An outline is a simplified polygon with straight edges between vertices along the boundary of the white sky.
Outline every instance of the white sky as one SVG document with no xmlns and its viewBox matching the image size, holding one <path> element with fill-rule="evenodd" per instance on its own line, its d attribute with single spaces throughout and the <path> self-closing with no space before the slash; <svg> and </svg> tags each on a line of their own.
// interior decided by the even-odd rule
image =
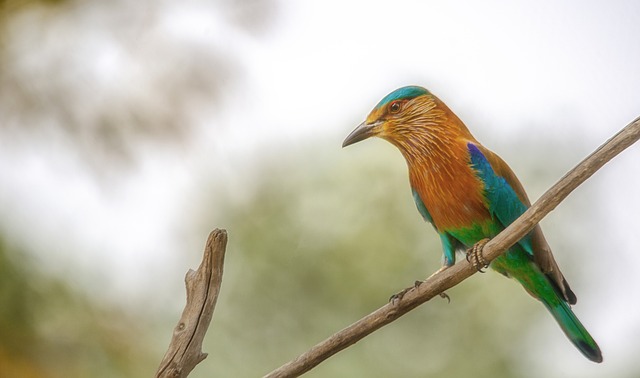
<svg viewBox="0 0 640 378">
<path fill-rule="evenodd" d="M 223 132 L 205 122 L 200 136 L 178 153 L 143 149 L 140 169 L 118 179 L 107 191 L 81 170 L 82 166 L 62 156 L 54 160 L 41 151 L 14 151 L 0 140 L 0 213 L 13 223 L 4 226 L 40 253 L 38 258 L 59 272 L 78 267 L 88 275 L 99 275 L 119 292 L 137 280 L 140 265 L 155 269 L 177 261 L 173 255 L 180 242 L 175 234 L 187 193 L 197 184 L 196 177 L 214 161 L 241 161 L 249 165 L 263 145 L 291 144 L 306 138 L 335 138 L 336 147 L 383 95 L 402 85 L 421 84 L 443 99 L 464 120 L 475 119 L 480 125 L 468 125 L 482 142 L 503 142 L 511 136 L 533 133 L 554 137 L 574 135 L 577 145 L 585 146 L 583 156 L 640 114 L 640 3 L 632 1 L 445 2 L 441 1 L 351 2 L 337 1 L 281 3 L 272 27 L 262 36 L 236 31 L 197 2 L 167 8 L 166 32 L 195 40 L 212 40 L 238 58 L 246 75 L 224 100 L 225 108 L 210 121 L 227 126 Z M 602 343 L 610 369 L 597 371 L 615 373 L 616 363 L 640 353 L 638 343 L 625 337 L 626 330 L 640 319 L 639 306 L 629 307 L 629 291 L 636 297 L 640 284 L 635 254 L 640 243 L 637 215 L 640 211 L 637 189 L 640 184 L 640 147 L 634 146 L 593 178 L 611 187 L 610 212 L 605 222 L 618 231 L 615 250 L 602 251 L 602 257 L 610 262 L 619 254 L 630 260 L 622 267 L 607 261 L 606 268 L 619 268 L 613 281 L 625 288 L 599 292 L 608 305 L 588 320 L 597 335 L 610 335 Z M 558 370 L 573 369 L 580 374 L 594 374 L 582 366 L 569 365 Z M 593 280 L 609 281 L 610 270 Z M 70 244 L 76 247 L 64 251 L 56 246 Z"/>
</svg>

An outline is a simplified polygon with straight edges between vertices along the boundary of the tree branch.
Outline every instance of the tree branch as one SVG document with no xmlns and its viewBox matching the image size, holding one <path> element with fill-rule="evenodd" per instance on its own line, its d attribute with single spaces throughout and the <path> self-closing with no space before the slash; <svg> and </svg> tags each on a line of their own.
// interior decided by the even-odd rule
<svg viewBox="0 0 640 378">
<path fill-rule="evenodd" d="M 169 378 L 187 377 L 197 364 L 206 358 L 207 354 L 202 352 L 202 343 L 210 323 L 220 289 L 222 279 L 224 258 L 226 249 L 227 235 L 225 230 L 215 229 L 210 233 L 205 247 L 203 259 L 197 271 L 189 270 L 186 275 L 185 280 L 187 295 L 187 302 L 179 322 L 174 330 L 171 342 L 166 353 L 161 362 L 155 377 Z"/>
<path fill-rule="evenodd" d="M 477 272 L 471 264 L 463 260 L 450 268 L 429 278 L 417 288 L 406 293 L 402 299 L 393 303 L 389 303 L 316 345 L 306 352 L 265 376 L 267 378 L 296 377 L 310 370 L 333 355 L 353 344 L 380 328 L 392 322 L 433 297 L 456 285 Z M 519 218 L 484 246 L 483 253 L 485 260 L 491 261 L 504 252 L 534 228 L 537 224 L 575 189 L 605 164 L 622 151 L 640 139 L 640 116 L 632 122 L 585 159 L 577 166 L 569 172 L 552 187 Z"/>
</svg>

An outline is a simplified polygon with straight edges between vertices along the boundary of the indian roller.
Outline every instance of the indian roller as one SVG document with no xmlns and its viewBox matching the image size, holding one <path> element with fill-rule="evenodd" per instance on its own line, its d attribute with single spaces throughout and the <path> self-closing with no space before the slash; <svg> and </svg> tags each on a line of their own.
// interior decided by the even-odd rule
<svg viewBox="0 0 640 378">
<path fill-rule="evenodd" d="M 427 90 L 418 86 L 407 86 L 395 90 L 381 100 L 359 126 L 349 134 L 343 143 L 344 147 L 374 136 L 387 140 L 398 148 L 407 162 L 411 191 L 418 210 L 424 220 L 432 224 L 440 238 L 444 256 L 442 270 L 455 264 L 456 250 L 468 250 L 476 254 L 471 257 L 475 266 L 486 265 L 481 256 L 482 243 L 495 236 L 516 219 L 531 205 L 522 185 L 508 165 L 497 155 L 479 143 L 460 119 L 439 99 Z M 529 294 L 543 303 L 572 343 L 591 361 L 602 362 L 602 354 L 597 344 L 570 308 L 577 299 L 559 268 L 539 225 L 505 253 L 490 263 L 492 269 L 519 282 Z"/>
</svg>

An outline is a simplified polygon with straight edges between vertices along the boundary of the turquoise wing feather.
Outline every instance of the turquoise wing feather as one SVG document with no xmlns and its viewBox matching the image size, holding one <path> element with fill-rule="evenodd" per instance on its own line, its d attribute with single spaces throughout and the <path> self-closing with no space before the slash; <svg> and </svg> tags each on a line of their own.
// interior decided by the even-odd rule
<svg viewBox="0 0 640 378">
<path fill-rule="evenodd" d="M 504 227 L 508 226 L 527 210 L 528 206 L 523 203 L 514 189 L 504 177 L 497 175 L 487 158 L 476 145 L 472 143 L 468 143 L 471 165 L 480 179 L 484 184 L 485 196 L 487 200 L 487 205 L 490 212 Z M 533 251 L 530 234 L 519 241 L 519 244 L 524 248 L 526 252 L 533 256 Z"/>
</svg>

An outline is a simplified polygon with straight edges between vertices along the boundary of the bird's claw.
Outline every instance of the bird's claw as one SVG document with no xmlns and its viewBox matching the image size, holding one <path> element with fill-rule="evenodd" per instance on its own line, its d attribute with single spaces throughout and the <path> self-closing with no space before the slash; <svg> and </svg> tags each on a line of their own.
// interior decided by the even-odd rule
<svg viewBox="0 0 640 378">
<path fill-rule="evenodd" d="M 389 301 L 392 304 L 394 304 L 402 299 L 406 293 L 413 289 L 413 287 L 411 287 L 404 289 L 397 293 L 390 296 Z"/>
<path fill-rule="evenodd" d="M 404 289 L 397 293 L 393 295 L 389 298 L 389 303 L 390 301 L 393 305 L 394 304 L 402 299 L 406 293 L 419 287 L 423 282 L 424 281 L 415 280 L 414 285 Z"/>
<path fill-rule="evenodd" d="M 399 292 L 393 295 L 389 298 L 389 302 L 393 304 L 394 304 L 402 299 L 406 293 L 418 288 L 425 281 L 416 280 L 413 286 L 406 288 Z M 449 296 L 444 292 L 443 292 L 438 295 L 443 299 L 447 299 L 448 303 L 451 301 Z"/>
<path fill-rule="evenodd" d="M 488 237 L 479 241 L 475 244 L 471 248 L 467 250 L 466 255 L 466 260 L 471 263 L 476 270 L 481 273 L 486 272 L 482 269 L 486 269 L 489 265 L 489 264 L 482 255 L 482 251 L 485 245 L 489 241 Z"/>
</svg>

